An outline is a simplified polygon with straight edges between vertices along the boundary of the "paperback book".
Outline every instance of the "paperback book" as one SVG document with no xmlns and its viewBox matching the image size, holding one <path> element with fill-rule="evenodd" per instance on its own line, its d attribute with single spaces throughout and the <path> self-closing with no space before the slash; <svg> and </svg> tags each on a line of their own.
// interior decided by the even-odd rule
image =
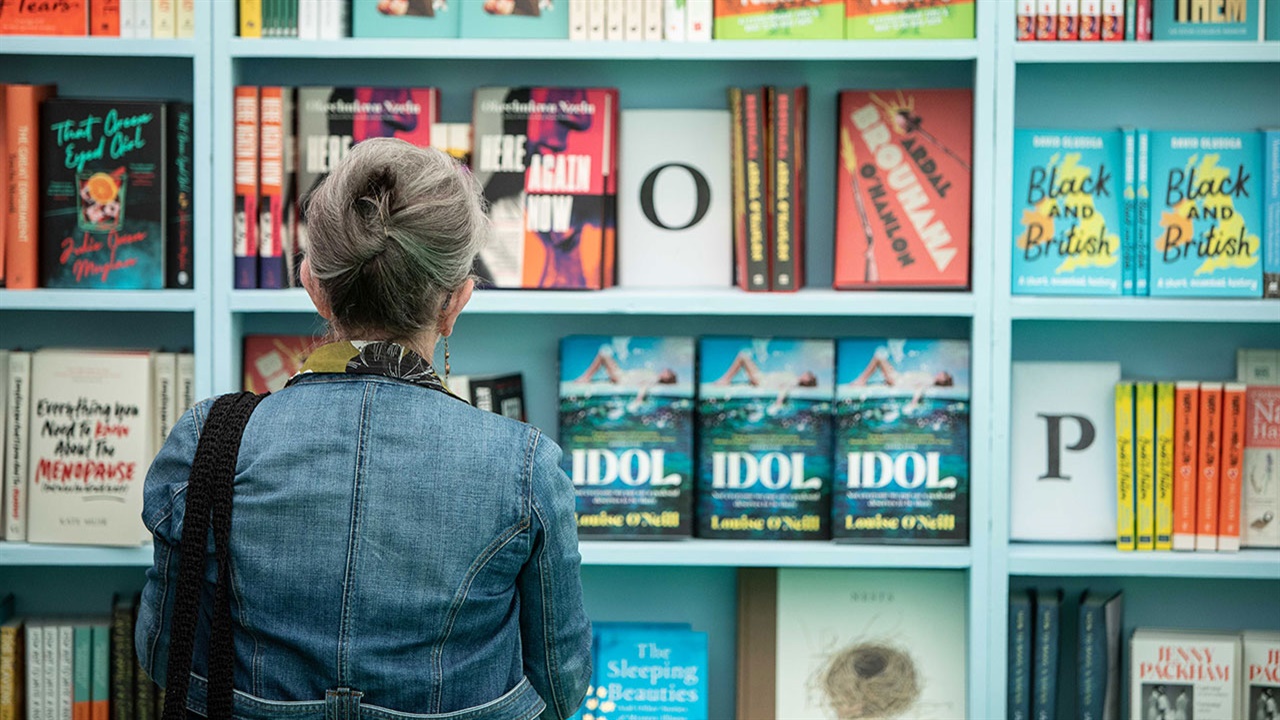
<svg viewBox="0 0 1280 720">
<path fill-rule="evenodd" d="M 1247 547 L 1280 547 L 1280 386 L 1249 385 L 1246 392 L 1245 415 L 1245 438 L 1243 484 L 1243 515 L 1241 521 L 1241 543 Z"/>
<path fill-rule="evenodd" d="M 1263 3 L 1256 0 L 1226 0 L 1214 2 L 1189 2 L 1185 0 L 1153 0 L 1154 37 L 1155 41 L 1176 40 L 1220 41 L 1256 41 L 1264 39 L 1261 34 L 1263 27 L 1260 22 Z"/>
<path fill-rule="evenodd" d="M 1243 665 L 1241 679 L 1243 684 L 1241 701 L 1244 705 L 1244 716 L 1252 720 L 1269 720 L 1268 715 L 1274 716 L 1280 708 L 1280 632 L 1246 631 L 1242 635 Z"/>
<path fill-rule="evenodd" d="M 561 340 L 560 379 L 560 444 L 564 452 L 564 467 L 577 491 L 577 520 L 580 534 L 604 536 L 690 536 L 693 528 L 693 477 L 694 342 L 691 338 L 651 337 L 570 336 Z"/>
<path fill-rule="evenodd" d="M 352 37 L 361 38 L 454 38 L 459 37 L 461 6 L 465 4 L 481 4 L 464 0 L 399 0 L 395 3 L 376 0 L 352 0 Z"/>
<path fill-rule="evenodd" d="M 845 3 L 840 0 L 714 0 L 714 38 L 719 40 L 770 39 L 822 39 L 839 40 L 845 37 L 844 23 Z"/>
<path fill-rule="evenodd" d="M 860 339 L 839 341 L 837 348 L 835 423 L 835 479 L 832 491 L 833 517 L 832 533 L 835 538 L 860 542 L 964 544 L 968 543 L 969 449 L 969 343 L 951 340 Z"/>
<path fill-rule="evenodd" d="M 881 39 L 965 39 L 974 37 L 976 0 L 845 0 L 845 39 L 852 40 Z"/>
<path fill-rule="evenodd" d="M 452 0 L 451 5 L 456 4 L 460 17 L 460 35 L 464 38 L 524 38 L 569 39 L 569 4 L 574 0 Z"/>
<path fill-rule="evenodd" d="M 478 409 L 497 414 L 522 422 L 526 421 L 524 396 L 523 377 L 519 372 L 511 374 L 482 376 L 452 376 L 449 380 L 449 390 Z"/>
<path fill-rule="evenodd" d="M 250 392 L 259 393 L 275 392 L 281 390 L 292 376 L 297 373 L 310 353 L 319 343 L 321 338 L 310 336 L 250 335 L 244 338 L 243 351 L 243 389 Z"/>
<path fill-rule="evenodd" d="M 1241 684 L 1238 672 L 1241 665 L 1241 641 L 1238 635 L 1139 628 L 1131 635 L 1129 659 L 1130 718 L 1159 717 L 1177 708 L 1183 716 L 1197 720 L 1233 720 L 1241 717 Z"/>
<path fill-rule="evenodd" d="M 593 693 L 588 696 L 588 702 L 594 701 L 598 711 L 593 717 L 675 720 L 708 720 L 707 634 L 685 628 L 636 624 L 602 623 L 595 634 Z"/>
</svg>

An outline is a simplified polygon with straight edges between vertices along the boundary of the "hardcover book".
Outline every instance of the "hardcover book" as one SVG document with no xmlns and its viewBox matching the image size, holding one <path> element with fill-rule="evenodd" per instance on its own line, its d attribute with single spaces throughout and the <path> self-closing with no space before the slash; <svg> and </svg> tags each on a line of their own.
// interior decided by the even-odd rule
<svg viewBox="0 0 1280 720">
<path fill-rule="evenodd" d="M 1172 550 L 1174 477 L 1175 459 L 1175 383 L 1162 382 L 1156 384 L 1155 453 L 1155 551 Z"/>
<path fill-rule="evenodd" d="M 1013 294 L 1120 296 L 1123 289 L 1122 241 L 1125 236 L 1124 209 L 1120 180 L 1125 171 L 1124 133 L 1117 131 L 1085 133 L 1017 129 L 1015 133 L 1013 209 Z"/>
<path fill-rule="evenodd" d="M 84 36 L 89 34 L 89 0 L 60 0 L 56 2 L 28 0 L 21 2 L 0 2 L 0 35 L 37 35 Z"/>
<path fill-rule="evenodd" d="M 1153 551 L 1155 543 L 1155 392 L 1154 383 L 1137 381 L 1134 385 L 1134 414 L 1133 431 L 1134 439 L 1135 491 L 1136 551 Z"/>
<path fill-rule="evenodd" d="M 497 414 L 522 422 L 526 421 L 523 378 L 521 373 L 484 376 L 452 376 L 449 380 L 449 390 L 478 409 Z"/>
<path fill-rule="evenodd" d="M 770 221 L 770 290 L 795 292 L 804 286 L 806 250 L 805 198 L 806 192 L 808 89 L 804 86 L 785 88 L 769 87 L 766 92 L 768 119 L 767 162 L 770 169 L 769 175 L 770 199 L 767 215 Z"/>
<path fill-rule="evenodd" d="M 703 337 L 699 343 L 699 374 L 697 535 L 712 538 L 817 540 L 830 538 L 832 460 L 831 407 L 833 396 L 834 352 L 832 341 L 735 337 Z"/>
<path fill-rule="evenodd" d="M 464 38 L 530 38 L 567 39 L 569 28 L 569 0 L 455 0 L 460 14 L 460 36 Z"/>
<path fill-rule="evenodd" d="M 835 265 L 835 288 L 844 289 L 919 287 L 958 289 L 968 287 L 970 256 L 970 197 L 973 100 L 971 89 L 947 90 L 841 91 L 840 102 Z"/>
<path fill-rule="evenodd" d="M 970 39 L 974 37 L 976 0 L 845 0 L 845 39 L 854 40 L 877 39 Z"/>
<path fill-rule="evenodd" d="M 475 90 L 473 132 L 475 146 L 473 171 L 484 188 L 492 223 L 492 236 L 477 260 L 477 273 L 496 288 L 597 289 L 614 285 L 618 95 L 616 90 L 580 88 L 490 88 Z"/>
<path fill-rule="evenodd" d="M 707 698 L 708 686 L 707 634 L 685 629 L 622 624 L 607 624 L 600 627 L 595 638 L 595 698 L 600 708 L 597 718 L 660 718 L 664 720 L 708 720 Z"/>
<path fill-rule="evenodd" d="M 1192 381 L 1182 381 L 1175 385 L 1174 433 L 1175 439 L 1173 507 L 1173 520 L 1174 524 L 1172 550 L 1191 551 L 1195 549 L 1196 536 L 1198 483 L 1199 468 L 1198 461 L 1199 427 L 1199 383 Z"/>
<path fill-rule="evenodd" d="M 1014 362 L 1012 382 L 1011 535 L 1012 540 L 1104 542 L 1116 539 L 1115 445 L 1112 439 L 1116 437 L 1114 389 L 1120 378 L 1120 363 L 1070 363 Z"/>
<path fill-rule="evenodd" d="M 1008 640 L 1008 700 L 1006 716 L 1008 720 L 1031 720 L 1032 639 L 1035 622 L 1034 606 L 1031 594 L 1025 589 L 1014 589 L 1010 594 Z"/>
<path fill-rule="evenodd" d="M 352 0 L 352 37 L 361 38 L 455 38 L 459 36 L 461 7 L 467 4 L 483 4 L 464 0 L 400 0 L 396 2 L 387 2 L 383 0 Z"/>
<path fill-rule="evenodd" d="M 1241 639 L 1239 635 L 1140 628 L 1134 631 L 1130 644 L 1129 664 L 1130 718 L 1168 717 L 1175 712 L 1195 720 L 1233 720 L 1241 717 L 1240 696 Z"/>
<path fill-rule="evenodd" d="M 259 88 L 251 86 L 237 86 L 234 92 L 234 162 L 233 176 L 235 197 L 233 239 L 234 269 L 234 288 L 239 289 L 256 289 L 258 281 L 259 223 L 259 137 L 260 133 Z"/>
<path fill-rule="evenodd" d="M 4 139 L 7 156 L 7 212 L 5 238 L 5 286 L 9 289 L 35 289 L 39 280 L 39 267 L 41 191 L 39 173 L 44 155 L 40 143 L 45 133 L 41 121 L 41 104 L 55 95 L 55 85 L 4 85 L 6 114 Z"/>
<path fill-rule="evenodd" d="M 1263 188 L 1264 214 L 1263 226 L 1264 233 L 1262 254 L 1263 262 L 1263 296 L 1269 298 L 1280 299 L 1280 129 L 1263 130 Z M 1276 22 L 1280 24 L 1280 1 L 1275 9 Z M 1273 17 L 1269 12 L 1268 21 Z"/>
<path fill-rule="evenodd" d="M 769 39 L 844 39 L 844 2 L 840 0 L 714 0 L 714 38 L 718 40 Z"/>
<path fill-rule="evenodd" d="M 1017 0 L 1016 17 L 1016 41 L 1036 41 L 1035 27 L 1036 21 L 1036 0 Z"/>
<path fill-rule="evenodd" d="M 741 289 L 751 291 L 768 291 L 771 275 L 770 229 L 767 221 L 770 174 L 767 157 L 766 108 L 765 89 L 757 87 L 747 89 L 729 88 L 729 101 L 732 117 L 733 228 L 735 284 Z"/>
<path fill-rule="evenodd" d="M 243 389 L 250 392 L 259 393 L 275 392 L 281 390 L 292 376 L 300 369 L 310 353 L 320 342 L 321 338 L 311 336 L 249 335 L 244 338 L 243 355 Z"/>
<path fill-rule="evenodd" d="M 3 499 L 4 529 L 4 540 L 20 542 L 27 540 L 27 482 L 29 453 L 31 394 L 31 353 L 26 351 L 14 351 L 9 354 L 6 382 L 6 433 L 2 443 L 4 447 L 4 495 Z"/>
<path fill-rule="evenodd" d="M 1122 382 L 1115 385 L 1116 469 L 1116 491 L 1117 505 L 1116 546 L 1119 551 L 1132 551 L 1137 549 L 1137 505 L 1135 498 L 1137 491 L 1137 466 L 1135 460 L 1137 450 L 1135 412 L 1135 390 L 1133 382 Z"/>
<path fill-rule="evenodd" d="M 296 170 L 293 166 L 296 141 L 294 134 L 295 88 L 275 86 L 260 88 L 259 202 L 258 229 L 259 249 L 257 287 L 265 289 L 279 289 L 290 286 L 296 216 L 293 180 Z"/>
<path fill-rule="evenodd" d="M 1243 666 L 1241 671 L 1243 716 L 1252 720 L 1267 719 L 1269 714 L 1274 715 L 1280 707 L 1280 632 L 1245 631 L 1242 636 Z"/>
<path fill-rule="evenodd" d="M 1280 547 L 1280 386 L 1249 385 L 1246 394 L 1245 443 L 1243 485 L 1243 514 L 1241 524 L 1242 544 L 1247 547 Z"/>
<path fill-rule="evenodd" d="M 1152 209 L 1147 235 L 1150 258 L 1150 295 L 1157 296 L 1261 297 L 1262 291 L 1261 237 L 1262 233 L 1261 137 L 1259 133 L 1191 133 L 1151 132 L 1151 157 Z"/>
<path fill-rule="evenodd" d="M 1241 515 L 1243 504 L 1243 480 L 1245 441 L 1246 386 L 1238 383 L 1225 383 L 1223 388 L 1220 475 L 1219 510 L 1217 550 L 1233 552 L 1240 550 L 1242 536 Z"/>
<path fill-rule="evenodd" d="M 42 104 L 40 272 L 44 288 L 162 289 L 165 284 L 166 179 L 170 160 L 166 151 L 166 106 L 161 103 L 51 99 Z"/>
<path fill-rule="evenodd" d="M 1205 382 L 1200 385 L 1200 403 L 1198 423 L 1200 434 L 1197 454 L 1199 459 L 1197 487 L 1196 551 L 1217 551 L 1220 482 L 1221 478 L 1222 418 L 1223 384 Z"/>
<path fill-rule="evenodd" d="M 1121 676 L 1122 596 L 1118 593 L 1112 594 L 1086 591 L 1080 602 L 1078 625 L 1077 675 L 1080 720 L 1120 720 L 1121 700 Z"/>
<path fill-rule="evenodd" d="M 167 217 L 165 237 L 166 249 L 165 268 L 167 288 L 188 289 L 194 287 L 194 238 L 195 234 L 194 199 L 194 144 L 193 107 L 191 103 L 175 102 L 169 104 L 167 111 L 167 127 L 166 149 L 168 153 L 167 190 Z"/>
<path fill-rule="evenodd" d="M 1061 619 L 1063 594 L 1061 590 L 1036 590 L 1035 610 L 1036 614 L 1035 633 L 1033 644 L 1035 656 L 1033 675 L 1032 716 L 1033 720 L 1055 720 L 1058 695 L 1058 676 L 1061 652 Z"/>
<path fill-rule="evenodd" d="M 1260 16 L 1263 4 L 1257 0 L 1219 0 L 1210 2 L 1206 0 L 1153 0 L 1154 40 L 1159 41 L 1172 40 L 1227 41 L 1256 41 L 1264 39 L 1261 33 Z"/>
<path fill-rule="evenodd" d="M 833 516 L 832 533 L 835 538 L 861 542 L 967 544 L 969 536 L 969 347 L 966 341 L 945 340 L 863 339 L 838 341 L 837 350 L 835 421 L 835 474 L 832 492 Z"/>
<path fill-rule="evenodd" d="M 564 451 L 563 464 L 577 491 L 577 520 L 580 534 L 606 536 L 690 536 L 693 528 L 693 469 L 694 343 L 691 338 L 651 337 L 570 336 L 561 341 L 560 374 L 560 444 Z"/>
</svg>

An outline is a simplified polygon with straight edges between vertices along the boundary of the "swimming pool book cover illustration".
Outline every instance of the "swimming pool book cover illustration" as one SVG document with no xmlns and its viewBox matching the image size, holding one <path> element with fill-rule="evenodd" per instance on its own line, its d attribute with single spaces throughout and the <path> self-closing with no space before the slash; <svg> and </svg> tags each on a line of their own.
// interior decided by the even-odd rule
<svg viewBox="0 0 1280 720">
<path fill-rule="evenodd" d="M 1151 212 L 1145 240 L 1150 254 L 1150 295 L 1155 296 L 1202 297 L 1260 297 L 1262 293 L 1262 146 L 1259 132 L 1234 133 L 1152 132 L 1150 158 Z"/>
<path fill-rule="evenodd" d="M 1118 296 L 1123 293 L 1124 269 L 1122 250 L 1126 234 L 1122 180 L 1125 176 L 1125 138 L 1122 131 L 1082 132 L 1019 129 L 1015 131 L 1013 206 L 1012 290 L 1013 294 L 1090 295 Z"/>
<path fill-rule="evenodd" d="M 830 538 L 831 444 L 831 404 L 833 397 L 834 345 L 830 340 L 733 337 L 705 337 L 699 341 L 697 534 L 702 537 L 748 539 L 826 539 Z"/>
<path fill-rule="evenodd" d="M 966 544 L 968 539 L 969 451 L 969 345 L 961 340 L 850 339 L 838 341 L 835 409 L 835 472 L 832 493 L 834 538 L 856 542 Z"/>
<path fill-rule="evenodd" d="M 169 171 L 166 149 L 166 109 L 164 103 L 69 100 L 49 99 L 41 107 L 40 165 L 41 175 L 40 272 L 43 288 L 68 288 L 161 289 L 165 284 L 166 175 Z"/>
<path fill-rule="evenodd" d="M 922 288 L 962 289 L 968 286 L 970 258 L 970 203 L 973 97 L 970 89 L 935 90 L 841 91 L 839 99 L 835 271 L 834 285 L 837 289 Z"/>
<path fill-rule="evenodd" d="M 618 95 L 614 89 L 570 88 L 492 87 L 477 89 L 474 96 L 473 129 L 474 147 L 472 168 L 489 202 L 493 234 L 478 258 L 476 272 L 497 288 L 572 289 L 598 289 L 613 285 L 616 214 L 616 163 Z"/>
<path fill-rule="evenodd" d="M 563 465 L 577 492 L 577 516 L 580 534 L 616 537 L 690 536 L 693 528 L 694 454 L 694 340 L 686 337 L 571 336 L 562 339 L 560 357 L 560 444 L 564 452 Z"/>
<path fill-rule="evenodd" d="M 845 39 L 961 39 L 974 37 L 976 0 L 846 0 L 845 7 L 846 18 Z"/>
</svg>

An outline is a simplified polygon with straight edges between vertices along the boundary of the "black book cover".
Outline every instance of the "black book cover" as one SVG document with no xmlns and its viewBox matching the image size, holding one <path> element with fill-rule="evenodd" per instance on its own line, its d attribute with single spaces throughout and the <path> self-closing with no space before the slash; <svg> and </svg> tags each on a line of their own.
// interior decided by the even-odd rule
<svg viewBox="0 0 1280 720">
<path fill-rule="evenodd" d="M 111 625 L 111 668 L 110 703 L 112 720 L 134 720 L 135 697 L 134 693 L 136 660 L 133 639 L 135 605 L 132 598 L 118 596 L 112 608 Z"/>
<path fill-rule="evenodd" d="M 194 154 L 193 111 L 191 103 L 175 102 L 169 104 L 167 118 L 167 149 L 169 153 L 169 171 L 167 181 L 166 283 L 167 288 L 190 289 L 194 284 L 193 257 L 194 227 Z"/>
</svg>

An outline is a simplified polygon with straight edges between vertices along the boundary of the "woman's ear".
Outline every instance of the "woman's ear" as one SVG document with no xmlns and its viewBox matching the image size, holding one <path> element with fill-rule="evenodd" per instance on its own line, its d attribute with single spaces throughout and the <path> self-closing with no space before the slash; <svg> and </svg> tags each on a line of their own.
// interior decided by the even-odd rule
<svg viewBox="0 0 1280 720">
<path fill-rule="evenodd" d="M 319 282 L 312 273 L 308 258 L 304 257 L 299 269 L 300 278 L 303 285 L 318 313 L 328 322 L 333 322 L 333 312 L 325 294 L 319 286 Z"/>
<path fill-rule="evenodd" d="M 450 295 L 448 305 L 443 309 L 439 327 L 439 333 L 441 337 L 449 337 L 452 333 L 457 317 L 470 300 L 474 289 L 474 279 L 468 279 L 458 290 Z"/>
</svg>

